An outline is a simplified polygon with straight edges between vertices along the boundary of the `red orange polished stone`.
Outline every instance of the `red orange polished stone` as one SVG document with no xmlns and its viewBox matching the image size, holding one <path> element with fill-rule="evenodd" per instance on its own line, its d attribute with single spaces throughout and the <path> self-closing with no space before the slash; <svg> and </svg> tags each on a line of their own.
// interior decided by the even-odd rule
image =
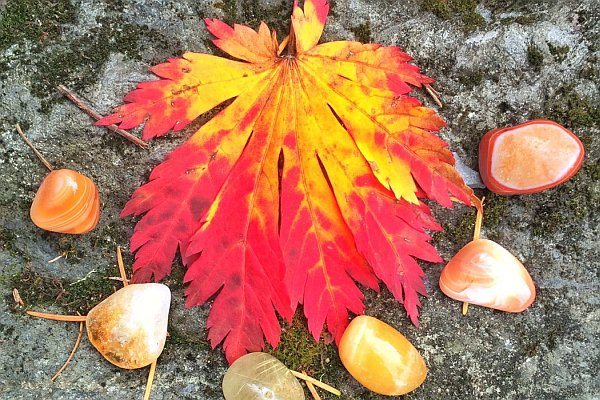
<svg viewBox="0 0 600 400">
<path fill-rule="evenodd" d="M 479 148 L 479 164 L 480 174 L 485 185 L 493 192 L 501 194 L 527 194 L 537 192 L 554 187 L 568 180 L 578 171 L 582 164 L 584 156 L 584 149 L 580 140 L 571 132 L 564 127 L 552 121 L 546 120 L 534 120 L 519 125 L 490 131 L 482 138 Z"/>
</svg>

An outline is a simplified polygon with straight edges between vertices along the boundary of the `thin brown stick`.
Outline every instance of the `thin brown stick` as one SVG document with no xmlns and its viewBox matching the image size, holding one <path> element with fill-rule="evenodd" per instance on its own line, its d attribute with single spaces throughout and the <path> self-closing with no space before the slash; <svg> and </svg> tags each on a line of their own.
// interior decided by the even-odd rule
<svg viewBox="0 0 600 400">
<path fill-rule="evenodd" d="M 51 381 L 53 381 L 62 373 L 69 363 L 73 357 L 81 341 L 83 334 L 83 328 L 84 324 L 83 321 L 80 321 L 79 332 L 77 339 L 73 348 L 69 356 L 63 365 L 56 373 L 51 379 Z"/>
<path fill-rule="evenodd" d="M 440 97 L 439 93 L 428 84 L 424 84 L 424 86 L 429 95 L 430 95 L 439 107 L 443 107 L 443 105 L 440 99 Z"/>
<path fill-rule="evenodd" d="M 117 261 L 120 274 L 122 281 L 124 287 L 128 285 L 128 279 L 127 279 L 121 252 L 120 246 L 117 246 L 117 252 L 116 250 L 117 256 Z"/>
<path fill-rule="evenodd" d="M 53 167 L 51 165 L 35 147 L 32 143 L 26 136 L 22 130 L 19 124 L 17 122 L 16 127 L 16 129 L 19 134 L 23 139 L 27 145 L 31 148 L 40 161 L 44 164 L 49 171 L 53 171 Z"/>
<path fill-rule="evenodd" d="M 144 395 L 144 400 L 149 400 L 150 395 L 153 381 L 157 364 L 157 360 L 153 360 L 155 361 L 150 365 L 150 369 Z"/>
<path fill-rule="evenodd" d="M 337 389 L 305 374 L 293 370 L 289 370 L 294 376 L 312 384 L 335 395 L 340 396 L 341 392 Z"/>
<path fill-rule="evenodd" d="M 59 91 L 66 97 L 70 100 L 79 108 L 88 115 L 97 121 L 104 117 L 96 111 L 87 104 L 81 99 L 73 92 L 63 85 L 58 85 L 57 90 Z M 124 130 L 117 127 L 117 126 L 113 124 L 106 126 L 106 128 L 130 141 L 135 144 L 143 148 L 147 148 L 148 144 L 144 141 Z"/>
<path fill-rule="evenodd" d="M 21 297 L 17 288 L 13 288 L 12 293 L 14 301 L 17 306 L 24 306 L 24 303 Z"/>
<path fill-rule="evenodd" d="M 86 316 L 76 315 L 67 315 L 53 314 L 38 312 L 29 310 L 25 312 L 31 316 L 51 320 L 70 322 L 86 322 Z"/>
<path fill-rule="evenodd" d="M 314 386 L 311 382 L 305 381 L 306 384 L 309 391 L 315 400 L 321 400 L 321 398 L 317 392 Z M 304 374 L 306 374 L 305 370 L 301 372 Z"/>
<path fill-rule="evenodd" d="M 120 277 L 108 277 L 105 279 L 116 281 L 123 283 L 124 279 Z M 127 285 L 128 284 L 128 280 L 126 280 L 125 281 L 127 281 Z M 123 285 L 126 286 L 126 284 Z"/>
</svg>

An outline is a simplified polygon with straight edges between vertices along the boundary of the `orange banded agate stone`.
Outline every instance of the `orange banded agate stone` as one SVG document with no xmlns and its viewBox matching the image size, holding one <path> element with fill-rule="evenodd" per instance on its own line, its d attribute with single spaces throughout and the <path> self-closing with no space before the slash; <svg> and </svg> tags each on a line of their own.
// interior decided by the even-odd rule
<svg viewBox="0 0 600 400">
<path fill-rule="evenodd" d="M 348 326 L 341 339 L 339 346 L 340 359 L 345 367 L 356 380 L 368 389 L 376 393 L 386 395 L 403 395 L 419 387 L 424 381 L 428 371 L 423 358 L 412 344 L 398 331 L 389 325 L 373 317 L 363 315 L 355 318 Z"/>
<path fill-rule="evenodd" d="M 81 234 L 89 232 L 97 226 L 100 216 L 100 205 L 98 189 L 91 179 L 73 170 L 67 169 L 52 170 L 42 182 L 34 198 L 30 211 L 30 218 L 36 226 L 48 231 L 73 234 Z"/>
</svg>

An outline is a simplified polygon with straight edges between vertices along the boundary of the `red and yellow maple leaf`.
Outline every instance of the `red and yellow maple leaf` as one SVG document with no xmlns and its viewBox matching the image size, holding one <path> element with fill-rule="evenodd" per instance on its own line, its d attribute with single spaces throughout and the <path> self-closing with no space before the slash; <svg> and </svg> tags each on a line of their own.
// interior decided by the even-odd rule
<svg viewBox="0 0 600 400">
<path fill-rule="evenodd" d="M 312 334 L 318 339 L 325 324 L 337 341 L 348 323 L 348 312 L 359 314 L 364 311 L 363 296 L 357 283 L 377 290 L 381 280 L 404 305 L 413 323 L 418 324 L 419 294 L 426 295 L 422 271 L 414 258 L 440 262 L 426 230 L 441 230 L 421 198 L 426 197 L 450 208 L 453 197 L 470 205 L 473 194 L 454 169 L 454 160 L 445 142 L 432 134 L 445 124 L 438 115 L 408 95 L 412 87 L 431 83 L 399 48 L 345 41 L 318 44 L 329 8 L 325 0 L 305 0 L 303 10 L 295 2 L 291 20 L 291 33 L 281 44 L 263 22 L 257 31 L 237 24 L 233 28 L 218 20 L 205 20 L 208 29 L 216 38 L 213 44 L 239 61 L 190 52 L 151 69 L 161 80 L 142 83 L 124 98 L 126 102 L 98 124 L 118 123 L 125 130 L 145 123 L 143 137 L 150 138 L 183 128 L 200 115 L 226 101 L 235 99 L 152 172 L 149 182 L 136 190 L 121 215 L 142 214 L 131 240 L 132 250 L 137 251 L 134 272 L 135 281 L 162 280 L 169 272 L 178 247 L 186 266 L 187 306 L 202 304 L 216 294 L 207 323 L 213 347 L 222 342 L 229 362 L 247 352 L 263 349 L 265 339 L 276 347 L 281 329 L 275 312 L 289 321 L 298 304 L 302 304 Z"/>
</svg>

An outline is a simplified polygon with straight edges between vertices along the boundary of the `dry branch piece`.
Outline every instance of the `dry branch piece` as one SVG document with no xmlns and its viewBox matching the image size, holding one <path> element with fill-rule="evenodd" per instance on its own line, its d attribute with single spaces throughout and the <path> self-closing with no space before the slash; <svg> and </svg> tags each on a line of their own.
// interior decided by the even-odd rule
<svg viewBox="0 0 600 400">
<path fill-rule="evenodd" d="M 424 84 L 424 86 L 429 95 L 433 98 L 434 101 L 440 108 L 443 107 L 443 103 L 441 101 L 439 92 L 438 92 L 429 84 Z"/>
<path fill-rule="evenodd" d="M 79 332 L 74 346 L 70 354 L 67 359 L 63 365 L 56 373 L 51 379 L 51 381 L 52 381 L 56 380 L 61 373 L 62 373 L 69 363 L 74 355 L 80 343 L 83 336 L 83 333 L 84 321 L 80 321 L 79 328 Z"/>
<path fill-rule="evenodd" d="M 22 138 L 25 142 L 31 149 L 38 158 L 46 167 L 49 171 L 53 171 L 53 167 L 37 149 L 27 137 L 22 130 L 20 126 L 21 125 L 17 123 L 15 127 L 17 131 Z"/>
<path fill-rule="evenodd" d="M 341 396 L 341 392 L 337 389 L 312 377 L 303 373 L 292 370 L 290 370 L 291 373 L 298 378 L 302 379 L 307 382 L 309 382 L 316 386 L 333 394 L 337 396 Z"/>
<path fill-rule="evenodd" d="M 75 104 L 79 108 L 88 115 L 97 121 L 104 117 L 101 115 L 87 104 L 81 99 L 73 92 L 63 85 L 60 85 L 56 87 L 61 93 Z M 115 125 L 109 125 L 105 127 L 113 132 L 118 134 L 131 142 L 143 148 L 147 148 L 148 144 L 144 141 L 124 130 L 119 128 Z"/>
<path fill-rule="evenodd" d="M 321 400 L 321 398 L 317 392 L 314 385 L 309 381 L 305 381 L 305 383 L 310 392 L 314 399 L 315 400 Z M 306 373 L 305 371 L 301 371 L 301 373 L 306 375 Z"/>
<path fill-rule="evenodd" d="M 12 293 L 14 301 L 17 306 L 24 306 L 24 304 L 22 299 L 17 288 L 13 288 Z"/>
</svg>

